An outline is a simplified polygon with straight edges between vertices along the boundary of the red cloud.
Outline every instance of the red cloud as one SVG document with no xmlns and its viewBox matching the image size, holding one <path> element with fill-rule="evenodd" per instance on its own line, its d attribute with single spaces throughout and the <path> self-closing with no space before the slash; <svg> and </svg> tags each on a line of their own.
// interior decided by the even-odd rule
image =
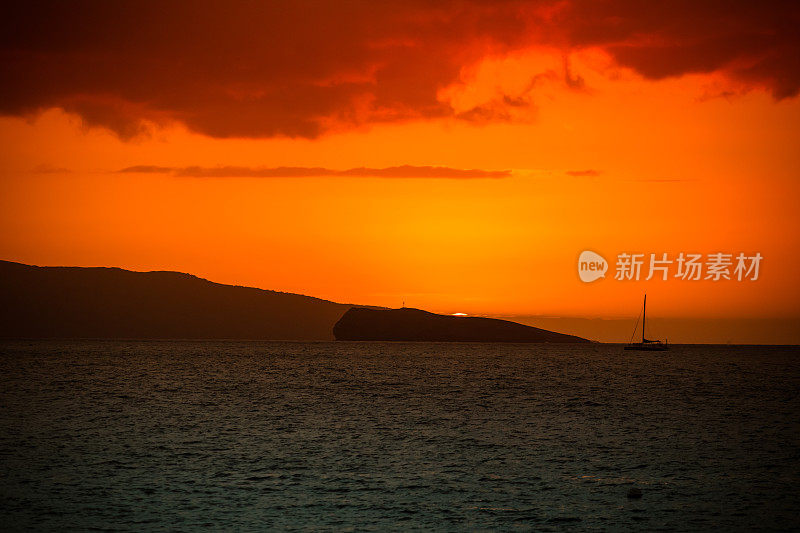
<svg viewBox="0 0 800 533">
<path fill-rule="evenodd" d="M 767 87 L 777 99 L 795 96 L 800 88 L 798 27 L 800 8 L 793 2 L 710 2 L 570 1 L 358 1 L 228 2 L 204 1 L 164 2 L 160 1 L 110 2 L 97 0 L 77 2 L 18 2 L 7 7 L 0 22 L 0 114 L 21 115 L 56 106 L 79 114 L 88 124 L 106 126 L 125 138 L 141 133 L 144 121 L 159 123 L 177 121 L 198 132 L 217 137 L 317 136 L 330 129 L 368 123 L 455 116 L 454 110 L 436 97 L 439 89 L 457 80 L 461 68 L 492 54 L 501 54 L 537 45 L 557 46 L 566 51 L 595 46 L 607 50 L 617 62 L 653 79 L 693 72 L 722 71 L 746 85 Z M 502 110 L 493 110 L 485 120 L 508 120 Z M 568 72 L 565 79 L 577 86 L 583 84 L 579 75 Z"/>
</svg>

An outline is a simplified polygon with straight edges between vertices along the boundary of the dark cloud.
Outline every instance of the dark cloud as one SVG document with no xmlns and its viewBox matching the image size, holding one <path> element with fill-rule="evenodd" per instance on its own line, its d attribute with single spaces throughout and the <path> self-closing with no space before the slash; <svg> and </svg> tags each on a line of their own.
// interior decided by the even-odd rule
<svg viewBox="0 0 800 533">
<path fill-rule="evenodd" d="M 328 130 L 373 123 L 455 116 L 455 111 L 437 98 L 437 91 L 458 79 L 461 69 L 483 58 L 540 44 L 560 48 L 565 53 L 588 46 L 605 48 L 618 63 L 654 80 L 694 72 L 721 71 L 745 85 L 766 87 L 778 99 L 796 96 L 800 87 L 798 2 L 736 2 L 706 1 L 642 2 L 637 0 L 431 1 L 422 0 L 261 2 L 257 1 L 82 1 L 70 2 L 18 2 L 6 5 L 0 21 L 0 114 L 20 115 L 55 106 L 80 115 L 87 124 L 108 127 L 125 139 L 146 131 L 145 121 L 161 124 L 178 121 L 192 130 L 215 137 L 315 137 Z M 510 103 L 501 98 L 495 103 L 462 114 L 461 119 L 482 121 L 511 120 Z M 564 83 L 573 88 L 584 89 L 584 80 L 564 62 Z"/>
<path fill-rule="evenodd" d="M 578 75 L 573 75 L 568 56 L 565 55 L 563 59 L 564 80 L 567 86 L 572 89 L 577 91 L 581 91 L 585 89 L 585 81 L 582 76 Z"/>
<path fill-rule="evenodd" d="M 566 172 L 567 175 L 575 177 L 595 177 L 601 175 L 601 171 L 598 170 L 588 169 L 586 170 L 570 170 Z"/>
<path fill-rule="evenodd" d="M 512 172 L 505 170 L 459 169 L 447 167 L 402 165 L 393 167 L 379 168 L 360 167 L 343 170 L 338 170 L 319 167 L 289 167 L 259 168 L 236 166 L 206 167 L 193 166 L 185 167 L 167 167 L 147 165 L 139 165 L 121 169 L 119 173 L 166 173 L 179 177 L 206 178 L 248 177 L 265 178 L 341 177 L 415 178 L 441 178 L 458 179 L 503 178 L 510 177 Z"/>
<path fill-rule="evenodd" d="M 133 166 L 127 167 L 118 171 L 120 173 L 171 173 L 175 171 L 174 167 L 169 167 L 150 165 L 137 165 Z"/>
<path fill-rule="evenodd" d="M 609 52 L 618 64 L 631 68 L 647 78 L 656 80 L 691 73 L 705 73 L 720 71 L 747 85 L 766 87 L 777 100 L 796 96 L 800 90 L 800 16 L 800 3 L 788 0 L 767 1 L 675 0 L 668 2 L 642 2 L 638 0 L 602 0 L 598 1 L 576 1 L 566 4 L 554 17 L 553 24 L 565 30 L 564 41 L 571 47 L 599 46 Z"/>
</svg>

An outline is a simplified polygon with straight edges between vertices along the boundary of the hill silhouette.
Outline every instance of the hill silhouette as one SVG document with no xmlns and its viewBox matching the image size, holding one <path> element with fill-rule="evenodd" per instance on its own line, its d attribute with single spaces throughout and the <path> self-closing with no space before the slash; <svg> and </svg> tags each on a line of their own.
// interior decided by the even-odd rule
<svg viewBox="0 0 800 533">
<path fill-rule="evenodd" d="M 166 271 L 140 272 L 104 267 L 41 267 L 0 260 L 0 338 L 201 339 L 308 340 L 396 340 L 501 342 L 589 342 L 583 339 L 499 319 L 445 316 L 409 308 L 395 310 L 342 304 L 303 295 L 215 283 L 189 274 Z"/>
<path fill-rule="evenodd" d="M 105 338 L 333 340 L 332 327 L 350 306 L 307 296 L 245 287 L 219 284 L 188 274 L 167 271 L 135 272 L 116 268 L 40 267 L 0 260 L 0 337 L 31 338 Z"/>
<path fill-rule="evenodd" d="M 374 309 L 354 307 L 348 310 L 334 326 L 334 334 L 337 340 L 386 341 L 450 341 L 473 342 L 572 343 L 591 342 L 583 338 L 549 331 L 504 320 L 479 317 L 460 317 L 436 314 L 412 308 L 390 309 Z"/>
</svg>

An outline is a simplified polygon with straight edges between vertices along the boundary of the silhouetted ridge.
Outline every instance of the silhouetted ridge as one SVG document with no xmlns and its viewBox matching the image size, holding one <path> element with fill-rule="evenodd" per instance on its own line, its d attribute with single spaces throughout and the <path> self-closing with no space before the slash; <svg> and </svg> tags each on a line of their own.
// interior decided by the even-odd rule
<svg viewBox="0 0 800 533">
<path fill-rule="evenodd" d="M 385 310 L 354 307 L 347 311 L 335 325 L 333 330 L 336 340 L 382 341 L 449 341 L 472 342 L 495 342 L 568 343 L 591 342 L 583 338 L 549 331 L 505 320 L 477 317 L 459 317 L 436 314 L 416 309 L 406 308 Z"/>
<path fill-rule="evenodd" d="M 0 337 L 35 338 L 70 338 L 237 339 L 332 340 L 332 326 L 350 306 L 307 296 L 216 283 L 188 274 L 168 271 L 134 272 L 117 268 L 39 267 L 0 260 Z"/>
</svg>

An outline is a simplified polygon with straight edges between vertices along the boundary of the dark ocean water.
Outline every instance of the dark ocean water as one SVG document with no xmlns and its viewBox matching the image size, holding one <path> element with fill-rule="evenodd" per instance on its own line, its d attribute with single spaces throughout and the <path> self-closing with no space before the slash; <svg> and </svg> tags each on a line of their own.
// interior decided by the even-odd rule
<svg viewBox="0 0 800 533">
<path fill-rule="evenodd" d="M 620 346 L 403 343 L 145 342 L 14 342 L 0 342 L 0 524 L 3 530 L 255 530 L 278 529 L 321 530 L 774 530 L 800 527 L 800 349 L 776 347 L 676 347 L 668 353 L 623 352 Z M 627 500 L 626 493 L 634 485 L 644 492 L 640 500 Z"/>
</svg>

